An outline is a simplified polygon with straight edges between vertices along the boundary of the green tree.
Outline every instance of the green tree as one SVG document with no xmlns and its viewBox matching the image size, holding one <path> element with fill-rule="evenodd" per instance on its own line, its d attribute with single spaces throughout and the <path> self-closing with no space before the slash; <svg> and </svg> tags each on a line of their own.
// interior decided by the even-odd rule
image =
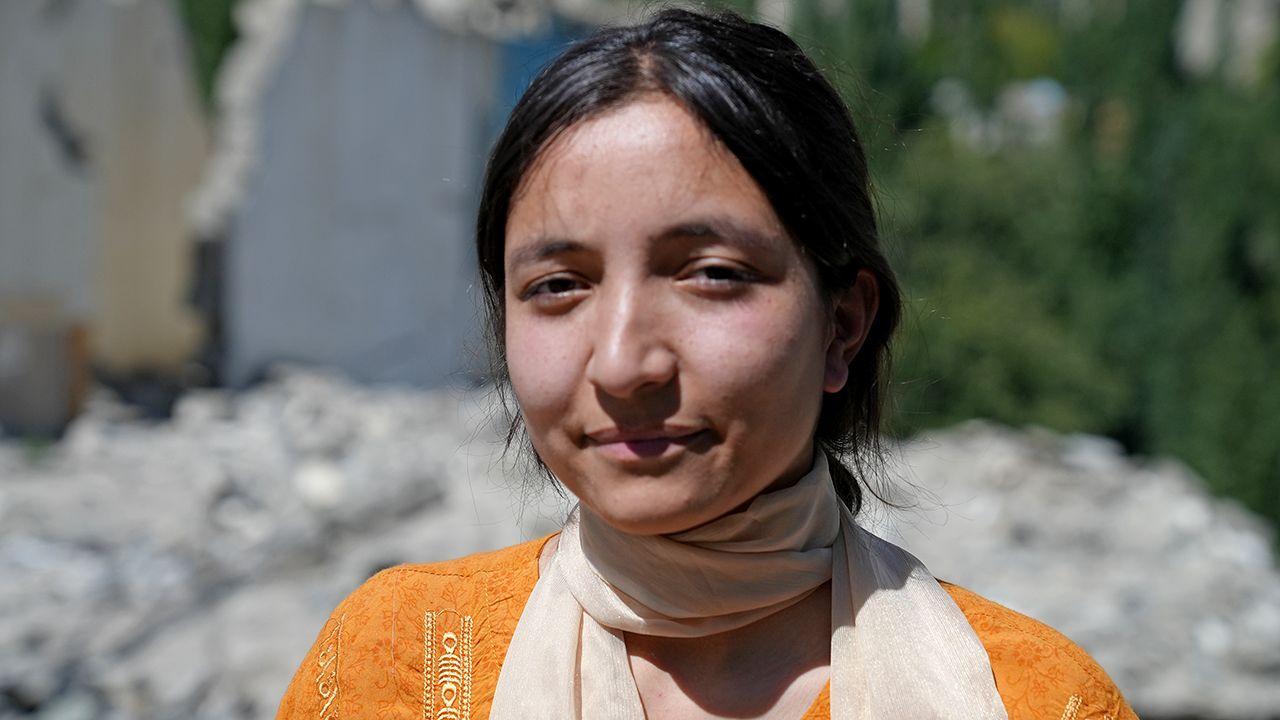
<svg viewBox="0 0 1280 720">
<path fill-rule="evenodd" d="M 1096 4 L 1083 16 L 1055 2 L 1004 0 L 932 3 L 932 31 L 922 38 L 904 38 L 894 0 L 797 0 L 793 34 L 824 67 L 850 103 L 869 155 L 884 237 L 906 290 L 909 305 L 898 349 L 896 433 L 905 434 L 971 417 L 1112 435 L 1136 453 L 1174 455 L 1204 475 L 1215 490 L 1236 497 L 1275 522 L 1280 516 L 1280 272 L 1280 50 L 1270 52 L 1260 81 L 1246 87 L 1217 75 L 1190 78 L 1176 64 L 1175 41 L 1180 4 L 1156 0 Z M 967 90 L 978 121 L 993 117 L 1001 94 L 1010 84 L 1039 77 L 1053 77 L 1072 98 L 1056 142 L 1048 146 L 970 143 L 931 99 L 942 80 Z"/>
<path fill-rule="evenodd" d="M 197 85 L 206 109 L 211 111 L 215 79 L 226 53 L 237 37 L 233 16 L 234 7 L 239 0 L 172 0 L 186 32 Z"/>
</svg>

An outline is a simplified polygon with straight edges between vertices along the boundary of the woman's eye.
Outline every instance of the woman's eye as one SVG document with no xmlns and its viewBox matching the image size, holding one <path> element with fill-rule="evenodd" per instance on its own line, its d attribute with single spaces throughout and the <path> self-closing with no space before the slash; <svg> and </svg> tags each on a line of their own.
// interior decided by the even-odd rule
<svg viewBox="0 0 1280 720">
<path fill-rule="evenodd" d="M 719 286 L 730 286 L 748 282 L 754 279 L 754 274 L 736 267 L 725 265 L 705 265 L 694 269 L 691 274 L 695 277 L 704 277 L 708 280 L 705 284 Z"/>
<path fill-rule="evenodd" d="M 577 280 L 567 277 L 553 277 L 541 281 L 529 287 L 523 294 L 521 299 L 528 299 L 538 296 L 547 296 L 552 297 L 564 294 L 576 289 L 580 284 Z"/>
</svg>

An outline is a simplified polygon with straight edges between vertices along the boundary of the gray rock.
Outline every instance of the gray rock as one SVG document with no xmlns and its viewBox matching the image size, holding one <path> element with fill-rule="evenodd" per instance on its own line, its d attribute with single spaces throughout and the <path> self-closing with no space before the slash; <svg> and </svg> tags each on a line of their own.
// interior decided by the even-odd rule
<svg viewBox="0 0 1280 720">
<path fill-rule="evenodd" d="M 881 532 L 914 552 L 937 576 L 952 580 L 1059 629 L 1091 653 L 1111 675 L 1143 717 L 1267 718 L 1280 716 L 1280 578 L 1272 552 L 1273 531 L 1234 502 L 1211 497 L 1198 477 L 1178 461 L 1126 457 L 1114 442 L 1089 436 L 1060 436 L 1041 429 L 1014 430 L 972 420 L 947 431 L 916 438 L 904 446 L 894 475 L 917 482 L 932 495 L 908 513 L 874 508 Z"/>
<path fill-rule="evenodd" d="M 403 562 L 430 562 L 512 544 L 554 530 L 564 518 L 565 502 L 524 482 L 515 467 L 498 460 L 501 448 L 485 394 L 359 386 L 323 371 L 281 367 L 267 383 L 244 393 L 204 391 L 183 397 L 169 423 L 145 423 L 101 394 L 58 445 L 41 454 L 12 443 L 0 443 L 0 569 L 9 582 L 0 586 L 0 717 L 268 718 L 330 610 L 377 569 Z M 1129 458 L 1106 439 L 1011 429 L 976 421 L 907 442 L 890 468 L 896 497 L 914 483 L 916 504 L 907 511 L 869 505 L 863 521 L 918 555 L 934 573 L 1051 624 L 1084 646 L 1110 673 L 1144 717 L 1269 718 L 1280 705 L 1280 588 L 1267 527 L 1231 502 L 1210 498 L 1200 480 L 1178 462 Z"/>
</svg>

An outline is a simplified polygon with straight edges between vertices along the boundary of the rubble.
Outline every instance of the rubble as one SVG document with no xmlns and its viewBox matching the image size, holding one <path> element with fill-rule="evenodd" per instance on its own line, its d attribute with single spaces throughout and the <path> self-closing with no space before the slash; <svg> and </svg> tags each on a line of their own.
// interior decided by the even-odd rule
<svg viewBox="0 0 1280 720">
<path fill-rule="evenodd" d="M 1128 457 L 1114 441 L 1089 435 L 1061 435 L 1036 427 L 1018 430 L 975 420 L 906 442 L 891 474 L 901 481 L 920 484 L 917 507 L 899 513 L 874 512 L 883 535 L 911 550 L 939 577 L 950 580 L 1051 625 L 1088 651 L 1113 678 L 1142 718 L 1280 718 L 1280 576 L 1273 555 L 1273 530 L 1232 501 L 1210 498 L 1202 480 L 1178 460 Z"/>
<path fill-rule="evenodd" d="M 246 392 L 204 391 L 183 396 L 169 422 L 143 421 L 108 399 L 96 397 L 59 444 L 41 449 L 0 441 L 0 572 L 8 580 L 0 590 L 0 718 L 269 718 L 295 668 L 329 612 L 343 596 L 378 569 L 402 562 L 427 562 L 512 544 L 556 529 L 566 507 L 551 491 L 532 498 L 502 450 L 485 392 L 358 385 L 322 370 L 280 368 L 269 381 Z M 922 558 L 934 573 L 1048 623 L 1081 644 L 1110 672 L 1143 717 L 1280 718 L 1280 585 L 1268 528 L 1229 501 L 1211 499 L 1199 479 L 1176 461 L 1129 458 L 1108 440 L 972 422 L 908 441 L 890 469 L 902 488 L 918 485 L 916 507 L 901 512 L 869 507 L 865 521 Z"/>
<path fill-rule="evenodd" d="M 378 569 L 398 562 L 434 560 L 508 545 L 557 527 L 552 519 L 512 505 L 520 498 L 504 480 L 496 433 L 487 427 L 482 395 L 358 386 L 322 371 L 285 368 L 272 381 L 244 394 L 201 391 L 181 398 L 171 422 L 134 420 L 122 406 L 96 398 L 58 444 L 40 453 L 10 440 L 0 444 L 0 574 L 9 580 L 0 591 L 0 717 L 270 718 L 286 683 L 328 613 L 345 594 Z"/>
</svg>

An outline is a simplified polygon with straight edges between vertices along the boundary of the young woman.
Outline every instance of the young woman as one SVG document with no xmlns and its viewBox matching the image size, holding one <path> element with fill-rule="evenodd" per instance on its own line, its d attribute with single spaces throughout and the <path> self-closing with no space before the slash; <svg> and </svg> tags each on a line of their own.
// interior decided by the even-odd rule
<svg viewBox="0 0 1280 720">
<path fill-rule="evenodd" d="M 282 700 L 278 718 L 897 718 L 1135 718 L 1106 674 L 1081 650 L 1055 631 L 963 589 L 937 580 L 912 556 L 857 526 L 862 490 L 856 477 L 874 469 L 889 345 L 900 311 L 899 289 L 880 250 L 862 150 L 847 110 L 815 66 L 785 34 L 732 15 L 667 10 L 638 26 L 603 30 L 574 46 L 543 71 L 520 100 L 490 158 L 478 220 L 478 252 L 501 382 L 518 404 L 508 441 L 525 431 L 537 462 L 580 500 L 560 533 L 523 545 L 437 564 L 398 566 L 371 578 L 336 609 Z"/>
</svg>

